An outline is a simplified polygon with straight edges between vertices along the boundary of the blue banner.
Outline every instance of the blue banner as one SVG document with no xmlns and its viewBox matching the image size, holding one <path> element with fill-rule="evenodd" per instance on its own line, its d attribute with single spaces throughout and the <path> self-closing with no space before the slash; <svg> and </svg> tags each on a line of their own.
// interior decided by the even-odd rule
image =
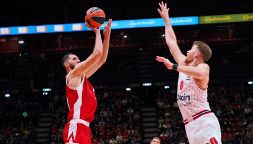
<svg viewBox="0 0 253 144">
<path fill-rule="evenodd" d="M 67 32 L 88 31 L 92 30 L 88 28 L 87 28 L 85 24 L 83 23 L 73 23 L 69 24 L 54 24 L 46 25 L 28 26 L 24 26 L 4 27 L 0 27 L 0 36 L 13 35 L 34 34 L 48 33 Z M 122 29 L 139 28 L 156 27 L 160 27 L 164 26 L 164 22 L 163 19 L 159 18 L 153 18 L 151 19 L 146 19 L 126 20 L 117 20 L 113 21 L 112 25 L 112 29 Z M 179 17 L 171 18 L 171 20 L 172 26 L 193 25 L 199 24 L 198 17 L 199 16 L 190 16 L 188 17 Z M 104 27 L 107 22 L 105 22 L 105 24 L 101 26 L 101 29 L 104 29 Z"/>
</svg>

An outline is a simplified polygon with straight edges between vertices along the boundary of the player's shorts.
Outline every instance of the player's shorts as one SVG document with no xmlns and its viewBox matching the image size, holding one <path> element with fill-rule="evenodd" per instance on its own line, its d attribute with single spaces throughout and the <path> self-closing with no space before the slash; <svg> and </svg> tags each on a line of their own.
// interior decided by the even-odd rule
<svg viewBox="0 0 253 144">
<path fill-rule="evenodd" d="M 185 124 L 186 133 L 190 144 L 221 144 L 221 132 L 220 125 L 217 118 L 214 113 L 210 112 L 207 112 L 202 115 L 197 115 L 199 116 L 195 119 L 186 123 Z"/>
<path fill-rule="evenodd" d="M 89 127 L 89 122 L 79 119 L 73 119 L 65 125 L 63 133 L 63 139 L 65 144 L 91 144 L 91 131 Z"/>
</svg>

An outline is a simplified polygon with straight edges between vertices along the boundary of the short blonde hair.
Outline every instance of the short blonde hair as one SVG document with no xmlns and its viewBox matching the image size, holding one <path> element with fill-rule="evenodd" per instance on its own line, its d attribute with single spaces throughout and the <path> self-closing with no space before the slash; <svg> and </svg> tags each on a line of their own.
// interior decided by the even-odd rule
<svg viewBox="0 0 253 144">
<path fill-rule="evenodd" d="M 199 51 L 203 57 L 204 62 L 206 62 L 210 59 L 212 55 L 212 51 L 210 47 L 205 43 L 201 41 L 195 41 L 194 40 L 193 45 L 196 45 Z"/>
</svg>

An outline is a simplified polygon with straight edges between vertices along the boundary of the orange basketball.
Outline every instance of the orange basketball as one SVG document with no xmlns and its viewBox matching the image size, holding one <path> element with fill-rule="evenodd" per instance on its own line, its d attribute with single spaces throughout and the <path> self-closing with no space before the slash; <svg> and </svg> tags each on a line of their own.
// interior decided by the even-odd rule
<svg viewBox="0 0 253 144">
<path fill-rule="evenodd" d="M 92 28 L 98 28 L 104 23 L 106 15 L 105 17 L 105 15 L 104 11 L 101 9 L 97 7 L 91 7 L 91 8 L 87 10 L 85 18 L 85 23 L 87 27 Z"/>
</svg>

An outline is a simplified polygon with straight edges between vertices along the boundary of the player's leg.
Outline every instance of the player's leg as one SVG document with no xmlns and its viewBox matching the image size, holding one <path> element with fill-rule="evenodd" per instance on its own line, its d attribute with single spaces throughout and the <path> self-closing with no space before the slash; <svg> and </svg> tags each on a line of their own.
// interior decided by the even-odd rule
<svg viewBox="0 0 253 144">
<path fill-rule="evenodd" d="M 75 141 L 80 143 L 78 144 L 92 144 L 91 141 L 91 132 L 90 128 L 84 125 L 85 124 L 80 124 L 79 122 L 77 132 L 78 133 L 77 137 L 77 141 Z"/>
<path fill-rule="evenodd" d="M 221 144 L 221 134 L 220 125 L 217 118 L 214 114 L 209 114 L 211 115 L 208 115 L 202 119 L 201 120 L 202 125 L 201 128 L 200 132 L 201 132 L 199 139 L 199 143 L 212 144 Z"/>
<path fill-rule="evenodd" d="M 90 128 L 82 124 L 78 123 L 67 123 L 65 127 L 63 133 L 63 139 L 65 144 L 91 144 L 91 133 Z"/>
<path fill-rule="evenodd" d="M 76 138 L 77 132 L 77 125 L 76 123 L 72 123 L 70 122 L 66 124 L 63 131 L 63 140 L 65 144 L 73 144 L 77 137 Z"/>
<path fill-rule="evenodd" d="M 199 127 L 198 129 L 199 124 L 197 122 L 193 121 L 191 122 L 186 125 L 185 126 L 186 133 L 189 143 L 190 144 L 197 144 L 197 138 L 199 134 L 198 135 L 199 131 Z"/>
</svg>

